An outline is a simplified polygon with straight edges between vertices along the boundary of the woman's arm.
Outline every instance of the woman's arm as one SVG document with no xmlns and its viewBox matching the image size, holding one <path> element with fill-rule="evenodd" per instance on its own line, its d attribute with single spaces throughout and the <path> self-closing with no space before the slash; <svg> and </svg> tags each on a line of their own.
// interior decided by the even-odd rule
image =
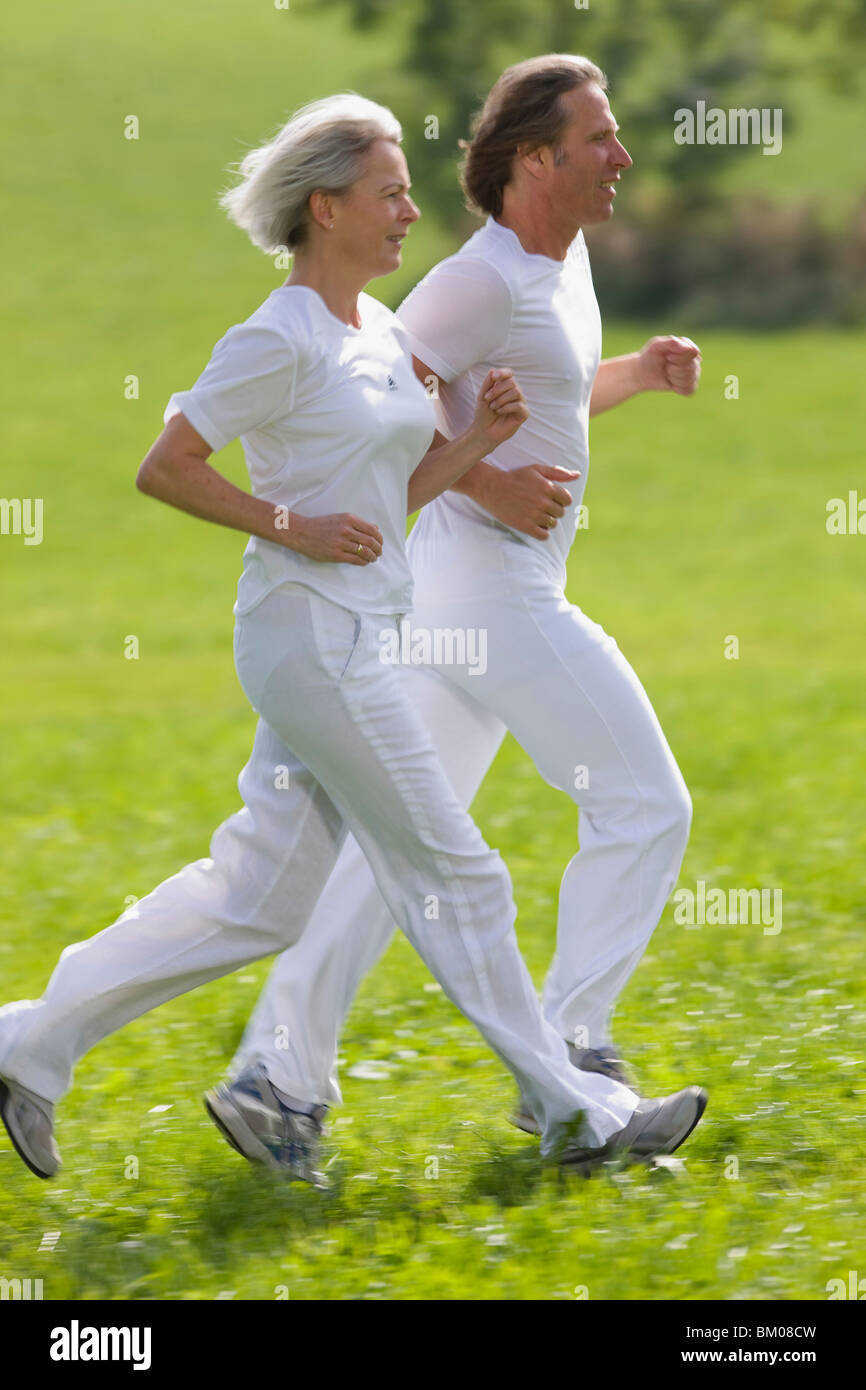
<svg viewBox="0 0 866 1390">
<path fill-rule="evenodd" d="M 437 433 L 433 445 L 421 461 L 409 480 L 408 513 L 412 513 L 452 486 L 459 478 L 500 444 L 512 436 L 528 417 L 529 413 L 521 391 L 508 369 L 491 369 L 481 387 L 473 423 L 463 434 L 448 442 L 435 443 L 443 437 Z"/>
<path fill-rule="evenodd" d="M 572 501 L 572 496 L 562 484 L 580 477 L 579 470 L 536 464 L 507 472 L 482 459 L 450 484 L 451 490 L 468 495 L 498 520 L 515 529 L 541 540 L 549 540 L 550 532 Z M 416 376 L 424 385 L 437 374 L 415 355 L 413 364 Z M 432 448 L 436 448 L 447 442 L 437 430 Z"/>
<path fill-rule="evenodd" d="M 348 513 L 310 518 L 255 497 L 232 484 L 206 461 L 212 449 L 181 412 L 172 417 L 143 460 L 136 478 L 137 489 L 197 517 L 268 540 L 319 561 L 366 565 L 380 556 L 383 540 L 378 528 Z"/>
</svg>

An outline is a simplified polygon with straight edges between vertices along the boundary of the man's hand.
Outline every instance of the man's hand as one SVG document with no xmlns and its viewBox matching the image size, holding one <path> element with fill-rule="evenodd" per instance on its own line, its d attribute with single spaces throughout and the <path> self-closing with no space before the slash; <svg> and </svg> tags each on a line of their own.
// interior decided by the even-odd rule
<svg viewBox="0 0 866 1390">
<path fill-rule="evenodd" d="M 580 472 L 557 466 L 531 465 L 506 471 L 491 467 L 483 472 L 484 487 L 473 492 L 474 499 L 499 521 L 520 532 L 541 540 L 548 540 L 551 531 L 572 501 L 572 496 L 561 483 L 580 477 Z"/>
<path fill-rule="evenodd" d="M 652 338 L 637 354 L 636 375 L 639 390 L 670 390 L 687 397 L 697 391 L 701 370 L 701 354 L 697 345 L 688 338 L 669 335 Z"/>
</svg>

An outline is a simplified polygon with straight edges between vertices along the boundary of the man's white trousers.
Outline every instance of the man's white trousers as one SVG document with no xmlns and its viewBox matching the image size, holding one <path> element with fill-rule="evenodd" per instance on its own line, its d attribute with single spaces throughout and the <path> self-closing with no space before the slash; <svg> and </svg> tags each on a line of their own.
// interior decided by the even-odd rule
<svg viewBox="0 0 866 1390">
<path fill-rule="evenodd" d="M 508 727 L 548 783 L 578 803 L 580 848 L 567 864 L 560 886 L 555 952 L 544 988 L 543 1013 L 559 1036 L 584 1047 L 610 1042 L 610 1017 L 618 995 L 638 962 L 679 874 L 692 816 L 689 794 L 644 689 L 612 638 L 566 599 L 549 566 L 501 527 L 474 528 L 468 544 L 421 526 L 410 537 L 409 549 L 417 598 L 401 650 L 411 702 L 429 732 L 460 805 L 470 806 Z M 360 845 L 349 837 L 302 940 L 277 960 L 230 1069 L 235 1074 L 254 1057 L 263 1061 L 273 1082 L 291 1097 L 312 1103 L 340 1103 L 335 1060 L 341 1027 L 364 973 L 378 960 L 390 939 L 395 923 Z M 535 810 L 542 842 L 545 794 L 528 780 L 520 790 Z M 266 790 L 255 812 L 264 824 L 276 813 L 276 802 Z M 425 645 L 440 656 L 439 667 L 412 664 L 413 656 L 426 656 Z"/>
</svg>

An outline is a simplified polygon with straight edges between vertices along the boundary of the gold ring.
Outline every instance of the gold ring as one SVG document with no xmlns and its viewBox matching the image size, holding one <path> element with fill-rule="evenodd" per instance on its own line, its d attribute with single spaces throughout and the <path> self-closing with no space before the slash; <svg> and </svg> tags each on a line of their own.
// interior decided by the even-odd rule
<svg viewBox="0 0 866 1390">
<path fill-rule="evenodd" d="M 357 549 L 357 551 L 359 555 L 363 553 L 363 545 L 359 543 Z"/>
</svg>

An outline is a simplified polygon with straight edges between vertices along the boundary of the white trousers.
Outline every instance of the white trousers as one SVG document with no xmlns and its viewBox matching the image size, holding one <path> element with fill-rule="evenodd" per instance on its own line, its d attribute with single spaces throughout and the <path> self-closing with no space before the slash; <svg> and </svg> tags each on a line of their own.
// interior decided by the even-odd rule
<svg viewBox="0 0 866 1390">
<path fill-rule="evenodd" d="M 528 972 L 517 947 L 509 876 L 498 855 L 487 846 L 441 769 L 430 735 L 412 705 L 404 667 L 383 664 L 380 634 L 394 619 L 355 614 L 293 583 L 276 589 L 236 624 L 236 664 L 242 685 L 260 719 L 250 760 L 237 782 L 246 806 L 215 830 L 208 858 L 192 862 L 126 911 L 111 927 L 64 951 L 42 998 L 0 1009 L 0 1073 L 54 1101 L 69 1087 L 75 1061 L 99 1039 L 162 1002 L 300 939 L 350 830 L 368 859 L 389 917 L 401 927 L 452 1000 L 476 1026 L 514 1075 L 543 1126 L 542 1151 L 549 1154 L 568 1127 L 583 1144 L 600 1145 L 626 1123 L 636 1104 L 633 1093 L 603 1077 L 575 1071 L 559 1033 L 544 1019 Z M 305 1012 L 311 1016 L 323 1005 L 310 978 Z"/>
<path fill-rule="evenodd" d="M 441 658 L 460 653 L 456 632 L 474 662 L 407 667 L 410 699 L 427 728 L 460 804 L 469 807 L 508 728 L 533 760 L 545 781 L 578 803 L 580 848 L 565 868 L 560 888 L 555 955 L 545 983 L 543 1011 L 559 1036 L 587 1047 L 610 1042 L 610 1019 L 617 997 L 639 960 L 679 874 L 691 820 L 690 797 L 644 689 L 612 638 L 568 601 L 545 564 L 501 529 L 477 531 L 468 547 L 456 537 L 409 540 L 417 597 L 404 651 L 422 655 L 425 631 L 434 654 L 437 628 Z M 362 850 L 349 838 L 302 940 L 277 960 L 231 1066 L 234 1076 L 254 1058 L 263 1061 L 274 1084 L 293 1098 L 312 1103 L 340 1103 L 336 1063 L 339 1032 L 363 976 L 382 954 L 393 932 L 393 920 Z M 269 815 L 268 802 L 255 809 L 264 821 Z M 486 670 L 478 658 L 486 643 Z"/>
</svg>

